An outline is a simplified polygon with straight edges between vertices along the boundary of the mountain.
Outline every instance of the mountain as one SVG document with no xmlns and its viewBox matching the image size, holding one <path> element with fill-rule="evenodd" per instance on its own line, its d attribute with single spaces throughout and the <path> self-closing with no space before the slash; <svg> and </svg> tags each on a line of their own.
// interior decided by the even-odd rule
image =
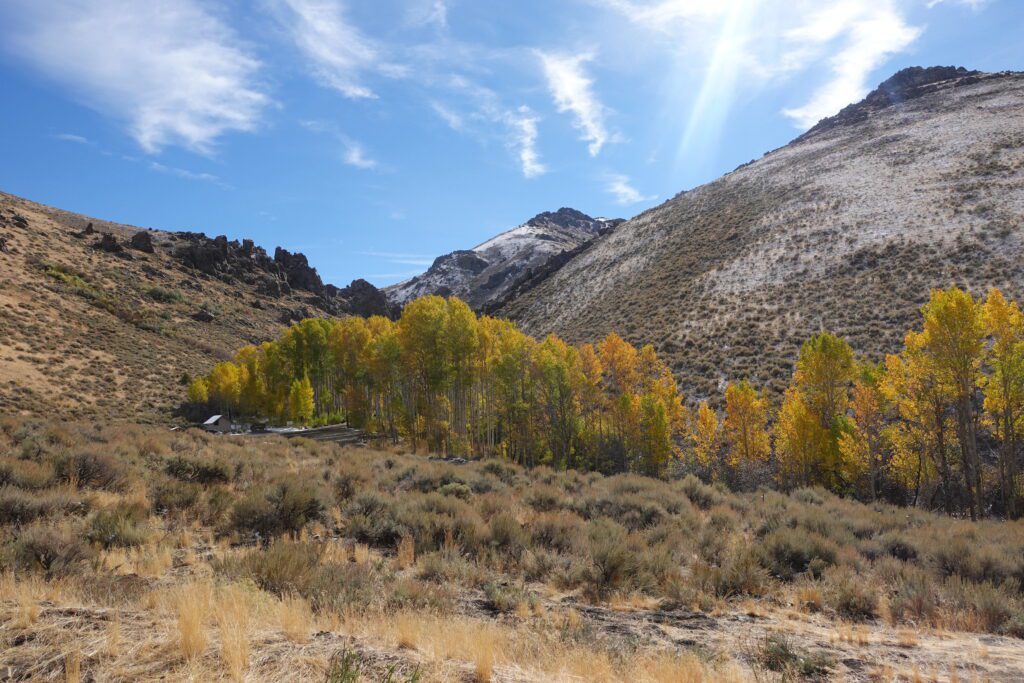
<svg viewBox="0 0 1024 683">
<path fill-rule="evenodd" d="M 904 332 L 916 323 L 930 288 L 959 284 L 978 294 L 995 285 L 1017 299 L 1024 298 L 1024 73 L 984 74 L 951 67 L 915 68 L 899 72 L 860 102 L 823 121 L 791 143 L 702 186 L 689 190 L 617 227 L 561 266 L 521 283 L 518 293 L 498 305 L 493 312 L 517 320 L 529 334 L 554 332 L 575 342 L 593 341 L 614 329 L 634 343 L 651 343 L 668 360 L 689 397 L 718 399 L 726 381 L 748 377 L 777 395 L 785 387 L 801 342 L 822 327 L 846 335 L 858 351 L 875 360 L 901 347 Z"/>
<path fill-rule="evenodd" d="M 416 298 L 426 295 L 459 296 L 476 310 L 481 310 L 502 297 L 523 279 L 529 277 L 552 257 L 576 250 L 600 235 L 611 231 L 623 221 L 619 219 L 592 218 L 572 208 L 562 208 L 557 211 L 541 213 L 523 224 L 500 234 L 469 250 L 460 250 L 438 257 L 426 272 L 407 281 L 385 288 L 389 300 L 398 307 Z"/>
<path fill-rule="evenodd" d="M 165 418 L 183 395 L 182 376 L 208 373 L 213 363 L 232 356 L 240 346 L 275 338 L 283 324 L 310 316 L 388 314 L 393 312 L 382 292 L 361 279 L 342 289 L 324 283 L 304 255 L 278 248 L 272 256 L 249 240 L 238 242 L 199 233 L 146 230 L 69 213 L 0 192 L 0 413 L 57 414 L 67 417 L 100 416 L 139 419 Z"/>
</svg>

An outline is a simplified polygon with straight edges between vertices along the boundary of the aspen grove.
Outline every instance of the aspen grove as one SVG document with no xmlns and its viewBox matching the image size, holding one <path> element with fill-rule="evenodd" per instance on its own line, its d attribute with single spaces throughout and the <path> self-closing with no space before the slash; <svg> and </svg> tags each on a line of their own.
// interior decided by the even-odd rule
<svg viewBox="0 0 1024 683">
<path fill-rule="evenodd" d="M 994 288 L 981 300 L 956 287 L 931 292 L 919 329 L 907 332 L 903 351 L 876 362 L 859 359 L 844 338 L 823 331 L 802 346 L 790 385 L 776 408 L 747 378 L 727 384 L 719 411 L 712 400 L 687 407 L 670 370 L 649 345 L 639 349 L 612 333 L 599 342 L 573 347 L 553 335 L 538 341 L 504 320 L 477 316 L 462 300 L 428 296 L 409 303 L 397 322 L 383 317 L 304 320 L 288 328 L 279 340 L 241 349 L 233 362 L 224 362 L 189 386 L 189 401 L 242 415 L 308 424 L 347 420 L 351 425 L 440 454 L 503 457 L 524 465 L 661 476 L 686 471 L 745 490 L 774 481 L 783 488 L 821 486 L 839 494 L 944 510 L 949 513 L 1021 515 L 1020 444 L 1024 430 L 1024 320 L 1018 306 Z"/>
</svg>

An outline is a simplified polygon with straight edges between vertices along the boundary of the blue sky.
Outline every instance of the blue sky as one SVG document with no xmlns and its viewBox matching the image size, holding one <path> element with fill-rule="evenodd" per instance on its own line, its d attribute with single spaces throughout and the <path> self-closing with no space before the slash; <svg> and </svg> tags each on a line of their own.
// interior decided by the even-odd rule
<svg viewBox="0 0 1024 683">
<path fill-rule="evenodd" d="M 252 238 L 270 250 L 277 245 L 305 252 L 327 281 L 342 285 L 359 276 L 383 286 L 423 270 L 436 255 L 475 244 L 542 211 L 569 205 L 595 216 L 630 216 L 778 147 L 904 66 L 951 64 L 992 71 L 1024 69 L 1024 1 L 997 0 L 329 0 L 0 0 L 0 65 L 5 106 L 0 107 L 0 189 L 62 208 L 141 226 Z"/>
</svg>

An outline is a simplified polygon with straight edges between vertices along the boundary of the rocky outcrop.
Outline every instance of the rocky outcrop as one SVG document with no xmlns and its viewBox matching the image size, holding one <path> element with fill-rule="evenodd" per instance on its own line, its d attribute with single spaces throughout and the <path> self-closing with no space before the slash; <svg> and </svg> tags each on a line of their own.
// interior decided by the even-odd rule
<svg viewBox="0 0 1024 683">
<path fill-rule="evenodd" d="M 314 267 L 310 266 L 306 256 L 277 247 L 272 258 L 251 240 L 230 241 L 224 236 L 210 238 L 201 233 L 184 232 L 171 235 L 179 243 L 172 253 L 185 269 L 194 270 L 227 282 L 242 282 L 252 286 L 260 295 L 275 298 L 294 292 L 308 292 L 314 295 L 309 302 L 322 312 L 332 315 L 393 315 L 393 309 L 383 292 L 364 280 L 357 280 L 345 288 L 325 285 Z M 282 313 L 282 322 L 289 322 L 319 314 L 310 308 L 295 308 Z"/>
<path fill-rule="evenodd" d="M 278 266 L 286 282 L 293 288 L 308 291 L 319 294 L 323 291 L 324 285 L 315 268 L 310 267 L 306 256 L 300 253 L 292 253 L 278 246 L 275 250 L 274 261 Z"/>
<path fill-rule="evenodd" d="M 961 67 L 946 66 L 924 67 L 908 67 L 898 72 L 882 83 L 861 101 L 847 106 L 834 116 L 825 118 L 804 134 L 796 139 L 797 143 L 837 127 L 854 125 L 865 120 L 878 111 L 916 99 L 941 89 L 970 85 L 976 83 L 983 77 L 999 76 L 996 74 L 986 74 Z"/>
<path fill-rule="evenodd" d="M 411 300 L 426 295 L 459 296 L 477 311 L 486 310 L 539 269 L 551 259 L 571 254 L 603 233 L 612 230 L 623 221 L 619 219 L 593 218 L 575 209 L 563 208 L 556 211 L 538 214 L 522 225 L 502 233 L 469 250 L 458 250 L 437 258 L 425 273 L 386 289 L 389 299 L 398 308 Z"/>
<path fill-rule="evenodd" d="M 133 249 L 151 254 L 156 252 L 153 243 L 150 233 L 146 231 L 141 231 L 132 236 L 129 244 Z"/>
<path fill-rule="evenodd" d="M 345 288 L 338 289 L 327 284 L 325 293 L 325 298 L 331 298 L 336 301 L 341 301 L 349 314 L 367 317 L 373 315 L 378 315 L 395 318 L 397 312 L 388 300 L 384 292 L 365 280 L 357 279 Z"/>
<path fill-rule="evenodd" d="M 100 240 L 93 245 L 95 248 L 108 253 L 117 253 L 123 251 L 124 247 L 118 242 L 115 236 L 109 233 L 103 233 Z"/>
</svg>

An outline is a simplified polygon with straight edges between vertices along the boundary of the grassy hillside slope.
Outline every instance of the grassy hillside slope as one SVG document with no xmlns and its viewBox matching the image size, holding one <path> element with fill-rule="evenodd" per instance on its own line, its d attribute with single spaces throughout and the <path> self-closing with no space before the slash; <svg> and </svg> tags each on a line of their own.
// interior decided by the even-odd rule
<svg viewBox="0 0 1024 683">
<path fill-rule="evenodd" d="M 994 285 L 1014 299 L 1024 297 L 1024 74 L 968 75 L 922 86 L 907 85 L 906 71 L 889 84 L 833 121 L 711 183 L 686 192 L 620 226 L 553 273 L 527 287 L 497 310 L 536 336 L 553 332 L 573 342 L 592 341 L 614 329 L 635 344 L 652 343 L 671 366 L 689 397 L 719 399 L 725 381 L 747 377 L 779 394 L 785 386 L 801 342 L 823 327 L 848 337 L 857 350 L 873 358 L 898 350 L 930 288 L 958 283 L 980 294 Z"/>
</svg>

